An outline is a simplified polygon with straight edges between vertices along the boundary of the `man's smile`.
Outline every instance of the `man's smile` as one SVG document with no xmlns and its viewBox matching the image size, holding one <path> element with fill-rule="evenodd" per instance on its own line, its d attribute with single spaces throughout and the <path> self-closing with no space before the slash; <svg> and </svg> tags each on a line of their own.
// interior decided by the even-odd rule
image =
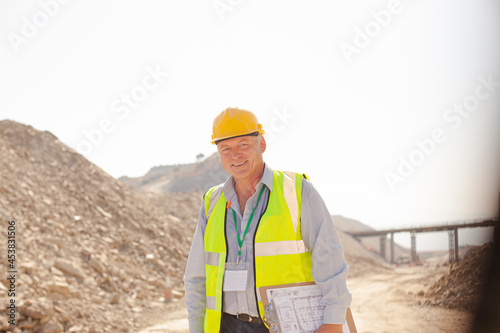
<svg viewBox="0 0 500 333">
<path fill-rule="evenodd" d="M 233 167 L 239 167 L 245 164 L 247 161 L 245 161 L 243 162 L 235 164 L 232 164 Z"/>
</svg>

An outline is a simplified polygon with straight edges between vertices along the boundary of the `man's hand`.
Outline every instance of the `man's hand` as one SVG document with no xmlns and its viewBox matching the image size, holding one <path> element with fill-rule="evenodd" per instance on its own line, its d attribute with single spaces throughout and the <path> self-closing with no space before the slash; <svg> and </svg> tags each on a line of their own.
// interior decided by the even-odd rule
<svg viewBox="0 0 500 333">
<path fill-rule="evenodd" d="M 343 331 L 342 325 L 334 324 L 322 324 L 318 330 L 317 329 L 316 333 L 342 333 Z"/>
</svg>

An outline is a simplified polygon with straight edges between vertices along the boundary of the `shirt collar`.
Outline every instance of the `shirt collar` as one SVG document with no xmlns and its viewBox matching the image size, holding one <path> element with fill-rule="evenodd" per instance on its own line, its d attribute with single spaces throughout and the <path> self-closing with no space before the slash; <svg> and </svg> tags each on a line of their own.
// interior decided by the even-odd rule
<svg viewBox="0 0 500 333">
<path fill-rule="evenodd" d="M 272 192 L 273 188 L 273 180 L 274 174 L 273 169 L 266 164 L 265 165 L 263 176 L 260 182 L 261 182 L 269 188 L 270 192 Z"/>
</svg>

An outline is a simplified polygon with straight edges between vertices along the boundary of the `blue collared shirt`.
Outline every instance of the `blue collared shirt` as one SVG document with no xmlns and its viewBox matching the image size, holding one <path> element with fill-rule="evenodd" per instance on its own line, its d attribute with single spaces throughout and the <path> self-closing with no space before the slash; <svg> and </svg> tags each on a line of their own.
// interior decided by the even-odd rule
<svg viewBox="0 0 500 333">
<path fill-rule="evenodd" d="M 332 219 L 322 199 L 310 181 L 303 177 L 302 186 L 301 217 L 301 227 L 302 237 L 307 248 L 312 256 L 312 277 L 321 290 L 323 295 L 322 301 L 325 306 L 323 323 L 342 325 L 345 321 L 346 310 L 351 304 L 351 295 L 346 283 L 348 272 L 348 266 L 344 258 L 343 248 Z M 227 252 L 227 269 L 245 269 L 249 271 L 246 291 L 238 291 L 224 292 L 223 303 L 223 311 L 232 314 L 244 313 L 255 317 L 259 316 L 257 306 L 254 287 L 253 242 L 255 230 L 260 217 L 264 212 L 269 195 L 273 188 L 273 170 L 266 164 L 261 181 L 255 187 L 256 191 L 247 201 L 243 216 L 241 214 L 233 178 L 229 177 L 222 188 L 225 198 L 230 199 L 231 205 L 227 212 L 226 236 L 228 245 Z M 197 228 L 193 240 L 186 268 L 184 279 L 186 292 L 185 297 L 185 302 L 189 315 L 189 323 L 190 333 L 203 332 L 203 327 L 205 311 L 205 282 L 206 278 L 205 263 L 204 238 L 207 220 L 203 203 L 202 205 Z M 255 207 L 255 213 L 241 247 L 241 262 L 237 264 L 239 246 L 236 232 L 242 238 L 250 216 Z M 262 186 L 266 186 L 256 207 L 255 206 Z M 235 211 L 238 230 L 236 230 L 233 218 L 233 210 Z"/>
</svg>

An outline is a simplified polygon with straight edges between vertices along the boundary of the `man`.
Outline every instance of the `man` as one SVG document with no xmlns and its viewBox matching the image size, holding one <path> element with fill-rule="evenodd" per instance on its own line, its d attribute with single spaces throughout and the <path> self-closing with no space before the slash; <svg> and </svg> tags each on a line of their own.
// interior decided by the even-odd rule
<svg viewBox="0 0 500 333">
<path fill-rule="evenodd" d="M 230 175 L 226 182 L 211 189 L 205 194 L 184 277 L 190 332 L 270 332 L 263 321 L 265 312 L 260 298 L 259 287 L 315 281 L 323 295 L 322 302 L 325 306 L 323 324 L 316 332 L 342 332 L 342 327 L 351 298 L 346 282 L 348 267 L 343 255 L 343 249 L 329 212 L 321 198 L 310 182 L 300 174 L 273 171 L 263 160 L 266 144 L 262 128 L 253 112 L 229 107 L 214 119 L 212 143 L 216 144 L 222 165 Z"/>
</svg>

